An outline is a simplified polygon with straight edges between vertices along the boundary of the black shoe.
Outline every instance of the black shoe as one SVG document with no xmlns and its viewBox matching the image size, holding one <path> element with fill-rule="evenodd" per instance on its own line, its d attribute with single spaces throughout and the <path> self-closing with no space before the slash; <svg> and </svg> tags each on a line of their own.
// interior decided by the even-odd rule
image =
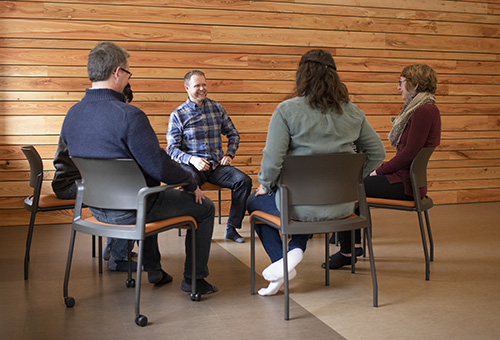
<svg viewBox="0 0 500 340">
<path fill-rule="evenodd" d="M 356 247 L 355 250 L 355 256 L 358 257 L 363 256 L 364 252 L 363 248 L 361 247 Z"/>
<path fill-rule="evenodd" d="M 217 287 L 209 283 L 204 279 L 197 279 L 196 282 L 196 293 L 203 295 L 206 295 L 214 293 L 218 291 Z M 185 292 L 191 292 L 191 279 L 185 278 L 184 279 L 181 284 L 181 290 Z"/>
<path fill-rule="evenodd" d="M 127 272 L 128 272 L 128 260 L 116 260 L 112 257 L 110 257 L 108 263 L 108 268 L 110 271 Z M 133 261 L 130 262 L 132 262 L 131 266 L 132 272 L 138 271 L 137 270 L 137 262 Z"/>
<path fill-rule="evenodd" d="M 333 270 L 334 269 L 338 269 L 346 265 L 351 265 L 351 257 L 345 256 L 341 254 L 343 253 L 338 252 L 330 256 L 329 261 L 329 268 Z M 322 263 L 322 268 L 326 267 L 326 263 Z M 355 263 L 357 263 L 357 259 L 355 256 Z"/>
<path fill-rule="evenodd" d="M 173 278 L 173 277 L 161 269 L 160 270 L 150 271 L 148 273 L 148 279 L 149 283 L 156 285 L 161 285 L 166 284 L 172 282 Z"/>
<path fill-rule="evenodd" d="M 229 225 L 226 229 L 225 235 L 225 239 L 233 240 L 235 242 L 240 243 L 244 243 L 245 241 L 245 239 L 240 235 L 238 233 L 234 227 L 229 227 Z"/>
</svg>

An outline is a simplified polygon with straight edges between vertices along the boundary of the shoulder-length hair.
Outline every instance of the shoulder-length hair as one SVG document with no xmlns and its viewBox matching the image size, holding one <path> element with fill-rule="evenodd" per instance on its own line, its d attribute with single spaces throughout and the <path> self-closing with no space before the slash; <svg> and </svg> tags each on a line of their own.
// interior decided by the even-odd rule
<svg viewBox="0 0 500 340">
<path fill-rule="evenodd" d="M 301 58 L 296 75 L 296 82 L 295 95 L 306 97 L 311 107 L 319 109 L 324 113 L 333 108 L 338 114 L 342 114 L 341 104 L 349 102 L 348 90 L 345 84 L 341 83 L 339 78 L 334 60 L 329 51 L 318 49 L 307 51 Z"/>
</svg>

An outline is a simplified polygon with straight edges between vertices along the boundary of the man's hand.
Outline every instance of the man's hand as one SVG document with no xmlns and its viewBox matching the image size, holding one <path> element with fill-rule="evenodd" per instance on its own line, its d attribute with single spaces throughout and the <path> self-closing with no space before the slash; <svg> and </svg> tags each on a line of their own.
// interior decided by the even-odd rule
<svg viewBox="0 0 500 340">
<path fill-rule="evenodd" d="M 224 156 L 219 163 L 224 166 L 226 165 L 230 165 L 232 161 L 232 158 L 229 156 Z"/>
<path fill-rule="evenodd" d="M 370 176 L 377 176 L 376 170 L 372 171 L 369 175 Z"/>
<path fill-rule="evenodd" d="M 205 197 L 198 185 L 196 189 L 194 192 L 195 198 L 195 202 L 199 204 L 202 204 L 203 199 L 205 199 Z"/>
<path fill-rule="evenodd" d="M 202 158 L 195 156 L 191 156 L 189 160 L 189 163 L 193 165 L 198 171 L 206 171 L 210 169 L 210 163 L 206 160 Z"/>
</svg>

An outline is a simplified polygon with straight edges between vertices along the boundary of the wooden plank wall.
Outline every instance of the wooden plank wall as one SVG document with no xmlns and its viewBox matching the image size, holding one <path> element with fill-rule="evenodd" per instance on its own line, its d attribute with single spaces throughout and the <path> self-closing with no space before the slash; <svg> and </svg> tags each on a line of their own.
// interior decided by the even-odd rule
<svg viewBox="0 0 500 340">
<path fill-rule="evenodd" d="M 242 135 L 242 141 L 235 163 L 253 178 L 255 185 L 270 116 L 274 109 L 293 89 L 295 70 L 301 55 L 311 48 L 326 48 L 334 55 L 342 80 L 348 85 L 352 100 L 364 110 L 370 122 L 382 136 L 390 158 L 394 152 L 386 141 L 391 118 L 398 114 L 402 104 L 397 85 L 400 70 L 410 63 L 426 63 L 435 68 L 439 76 L 437 99 L 443 122 L 442 144 L 432 157 L 429 173 L 431 195 L 437 203 L 462 203 L 500 200 L 500 18 L 500 0 L 407 0 L 276 0 L 258 1 L 232 0 L 73 0 L 35 1 L 0 1 L 0 225 L 22 225 L 27 223 L 28 215 L 22 208 L 23 198 L 30 193 L 28 164 L 18 146 L 34 144 L 44 159 L 45 173 L 44 189 L 49 191 L 53 170 L 52 161 L 61 125 L 68 108 L 80 99 L 89 84 L 86 74 L 86 58 L 91 48 L 100 41 L 115 41 L 129 51 L 135 104 L 147 113 L 164 147 L 169 113 L 186 98 L 181 79 L 188 70 L 195 68 L 205 70 L 208 79 L 210 97 L 223 103 Z M 39 223 L 69 222 L 70 212 L 39 215 Z M 223 210 L 227 215 L 230 192 L 224 191 Z"/>
</svg>

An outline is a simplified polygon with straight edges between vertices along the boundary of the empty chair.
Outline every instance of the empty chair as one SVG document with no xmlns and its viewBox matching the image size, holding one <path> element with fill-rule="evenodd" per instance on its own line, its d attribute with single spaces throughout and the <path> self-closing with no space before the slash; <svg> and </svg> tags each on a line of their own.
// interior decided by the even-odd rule
<svg viewBox="0 0 500 340">
<path fill-rule="evenodd" d="M 140 326 L 146 326 L 148 318 L 140 313 L 140 294 L 144 239 L 159 232 L 181 227 L 190 229 L 192 234 L 191 240 L 192 256 L 192 277 L 196 278 L 195 231 L 197 225 L 195 219 L 190 216 L 181 216 L 153 222 L 146 223 L 147 198 L 152 194 L 168 190 L 175 190 L 186 183 L 164 186 L 148 187 L 143 174 L 133 159 L 87 159 L 74 157 L 72 159 L 82 175 L 82 180 L 77 181 L 78 190 L 72 227 L 63 292 L 66 306 L 72 308 L 76 300 L 68 295 L 68 286 L 76 232 L 81 232 L 93 235 L 132 240 L 137 240 L 139 244 L 136 281 L 131 278 L 130 253 L 129 251 L 129 275 L 126 283 L 127 287 L 136 287 L 135 294 L 135 323 Z M 136 225 L 121 225 L 102 223 L 92 217 L 84 219 L 81 215 L 83 205 L 102 209 L 121 210 L 136 210 Z M 196 293 L 196 280 L 193 281 L 191 288 L 191 300 L 200 300 L 200 295 Z"/>
<path fill-rule="evenodd" d="M 417 213 L 420 228 L 426 266 L 425 269 L 425 276 L 426 280 L 430 280 L 430 261 L 434 261 L 434 246 L 428 212 L 429 209 L 433 207 L 433 200 L 428 196 L 421 198 L 419 194 L 419 188 L 427 186 L 427 164 L 435 148 L 422 148 L 412 162 L 410 169 L 410 177 L 414 199 L 413 201 L 376 198 L 367 197 L 367 201 L 369 208 L 379 208 L 400 210 L 409 211 L 413 211 Z M 427 230 L 429 239 L 430 255 L 428 248 L 425 229 Z M 422 216 L 422 212 L 425 214 L 426 228 L 425 228 Z"/>
<path fill-rule="evenodd" d="M 285 306 L 285 320 L 289 320 L 289 291 L 287 255 L 287 235 L 302 234 L 325 234 L 325 285 L 329 285 L 329 234 L 341 231 L 349 231 L 353 234 L 355 229 L 363 229 L 366 234 L 371 235 L 371 222 L 368 208 L 366 202 L 364 187 L 362 179 L 362 169 L 366 158 L 366 154 L 359 154 L 337 153 L 337 154 L 286 156 L 283 165 L 278 186 L 281 197 L 281 218 L 261 211 L 255 211 L 250 215 L 251 231 L 251 294 L 255 294 L 255 224 L 264 223 L 281 231 L 282 236 Z M 293 220 L 290 217 L 291 206 L 310 205 L 330 205 L 357 201 L 359 206 L 359 215 L 352 215 L 342 219 L 309 222 Z M 373 306 L 378 306 L 378 291 L 371 239 L 367 238 L 373 287 Z M 354 273 L 354 256 L 351 263 L 352 269 Z"/>
<path fill-rule="evenodd" d="M 35 147 L 30 145 L 21 147 L 22 150 L 29 162 L 30 168 L 30 185 L 33 189 L 33 193 L 24 200 L 24 209 L 28 210 L 31 213 L 26 242 L 24 265 L 24 279 L 27 280 L 28 276 L 30 256 L 30 251 L 36 217 L 38 212 L 43 212 L 70 209 L 74 209 L 75 200 L 68 200 L 58 199 L 54 193 L 45 194 L 41 194 L 43 179 L 43 164 L 40 156 Z"/>
</svg>

